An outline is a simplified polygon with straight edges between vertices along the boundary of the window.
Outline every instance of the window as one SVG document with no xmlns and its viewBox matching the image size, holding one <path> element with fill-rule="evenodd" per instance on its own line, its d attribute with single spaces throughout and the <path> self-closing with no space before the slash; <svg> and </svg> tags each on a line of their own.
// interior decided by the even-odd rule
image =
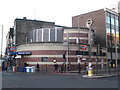
<svg viewBox="0 0 120 90">
<path fill-rule="evenodd" d="M 109 23 L 110 23 L 110 17 L 107 16 L 106 18 L 106 22 Z"/>
<path fill-rule="evenodd" d="M 48 62 L 48 57 L 42 57 L 41 60 L 41 62 Z"/>
<path fill-rule="evenodd" d="M 113 14 L 111 14 L 111 24 L 114 25 L 115 25 L 114 19 L 115 19 Z"/>
<path fill-rule="evenodd" d="M 118 25 L 118 16 L 115 16 L 115 21 L 117 27 Z"/>
<path fill-rule="evenodd" d="M 106 17 L 106 23 L 109 23 L 110 25 L 110 13 L 107 12 Z"/>
</svg>

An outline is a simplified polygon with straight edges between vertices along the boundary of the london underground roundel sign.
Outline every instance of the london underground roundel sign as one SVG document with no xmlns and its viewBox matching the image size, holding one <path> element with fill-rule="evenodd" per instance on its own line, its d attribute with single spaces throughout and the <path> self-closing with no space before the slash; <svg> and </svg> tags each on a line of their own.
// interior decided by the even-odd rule
<svg viewBox="0 0 120 90">
<path fill-rule="evenodd" d="M 87 45 L 81 45 L 81 49 L 84 50 L 88 49 L 87 48 Z"/>
</svg>

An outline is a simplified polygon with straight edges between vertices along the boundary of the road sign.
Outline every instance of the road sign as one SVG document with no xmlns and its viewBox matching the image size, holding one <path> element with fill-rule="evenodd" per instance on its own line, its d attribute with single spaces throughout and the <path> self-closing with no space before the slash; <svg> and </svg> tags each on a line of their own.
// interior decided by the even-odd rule
<svg viewBox="0 0 120 90">
<path fill-rule="evenodd" d="M 93 24 L 93 20 L 92 19 L 88 19 L 86 23 L 87 27 L 89 27 Z"/>
</svg>

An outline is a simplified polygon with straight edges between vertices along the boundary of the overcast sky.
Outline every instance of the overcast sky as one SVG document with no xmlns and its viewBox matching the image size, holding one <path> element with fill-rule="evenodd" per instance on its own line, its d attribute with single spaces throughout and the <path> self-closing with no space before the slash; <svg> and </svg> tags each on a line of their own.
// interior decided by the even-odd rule
<svg viewBox="0 0 120 90">
<path fill-rule="evenodd" d="M 0 0 L 0 25 L 2 25 L 4 26 L 4 42 L 3 46 L 5 47 L 5 38 L 7 31 L 8 33 L 9 28 L 13 26 L 14 24 L 14 19 L 19 18 L 27 17 L 25 18 L 29 19 L 34 19 L 46 21 L 55 22 L 56 25 L 68 26 L 72 26 L 72 16 L 75 16 L 80 14 L 89 12 L 105 8 L 117 8 L 117 2 L 120 1 L 120 0 Z M 0 27 L 0 43 L 1 41 L 1 26 Z"/>
</svg>

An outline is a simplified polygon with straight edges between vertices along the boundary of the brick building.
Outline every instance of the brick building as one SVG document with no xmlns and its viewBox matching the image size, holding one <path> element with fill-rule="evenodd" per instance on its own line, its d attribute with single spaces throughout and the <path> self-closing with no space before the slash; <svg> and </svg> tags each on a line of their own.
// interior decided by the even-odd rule
<svg viewBox="0 0 120 90">
<path fill-rule="evenodd" d="M 60 66 L 64 63 L 68 65 L 69 64 L 70 69 L 73 70 L 77 70 L 78 68 L 78 57 L 75 53 L 79 50 L 77 49 L 80 48 L 80 53 L 84 53 L 80 55 L 82 55 L 82 57 L 80 57 L 80 62 L 82 67 L 85 68 L 85 63 L 89 61 L 89 57 L 88 53 L 89 49 L 88 50 L 89 33 L 89 29 L 87 28 L 75 28 L 73 27 L 71 28 L 55 25 L 55 23 L 53 22 L 39 21 L 35 20 L 31 20 L 24 18 L 22 19 L 15 19 L 14 27 L 13 32 L 14 33 L 12 36 L 12 44 L 10 45 L 15 45 L 16 47 L 16 51 L 11 51 L 10 54 L 11 59 L 13 63 L 13 65 L 17 64 L 19 66 L 24 66 L 24 63 L 28 63 L 30 66 L 34 66 L 38 63 L 41 67 L 41 70 L 45 71 L 46 69 L 50 71 L 53 71 L 54 67 L 53 64 L 54 66 L 53 60 L 57 60 L 56 61 L 59 66 L 59 70 L 60 68 Z M 95 65 L 96 57 L 96 49 L 95 47 L 92 47 L 92 52 L 91 58 L 92 58 L 91 62 Z M 92 46 L 94 45 L 94 30 L 92 30 L 91 34 L 92 36 L 91 41 L 92 43 L 93 41 Z M 106 57 L 103 56 L 104 64 L 106 64 Z M 98 57 L 98 59 L 101 59 L 101 57 Z M 80 45 L 77 43 L 80 42 Z M 100 66 L 100 61 L 99 64 Z"/>
<path fill-rule="evenodd" d="M 98 44 L 102 47 L 105 47 L 106 48 L 107 58 L 108 61 L 112 62 L 112 61 L 117 64 L 119 62 L 120 64 L 120 56 L 119 58 L 120 54 L 120 24 L 119 26 L 120 21 L 119 19 L 120 17 L 118 13 L 112 10 L 108 9 L 103 9 L 99 10 L 83 14 L 77 16 L 73 16 L 72 19 L 72 26 L 75 27 L 79 27 L 83 26 L 86 27 L 86 23 L 88 19 L 92 19 L 93 23 L 91 27 L 91 28 L 95 30 L 96 37 L 95 40 L 95 45 L 99 45 Z"/>
</svg>

